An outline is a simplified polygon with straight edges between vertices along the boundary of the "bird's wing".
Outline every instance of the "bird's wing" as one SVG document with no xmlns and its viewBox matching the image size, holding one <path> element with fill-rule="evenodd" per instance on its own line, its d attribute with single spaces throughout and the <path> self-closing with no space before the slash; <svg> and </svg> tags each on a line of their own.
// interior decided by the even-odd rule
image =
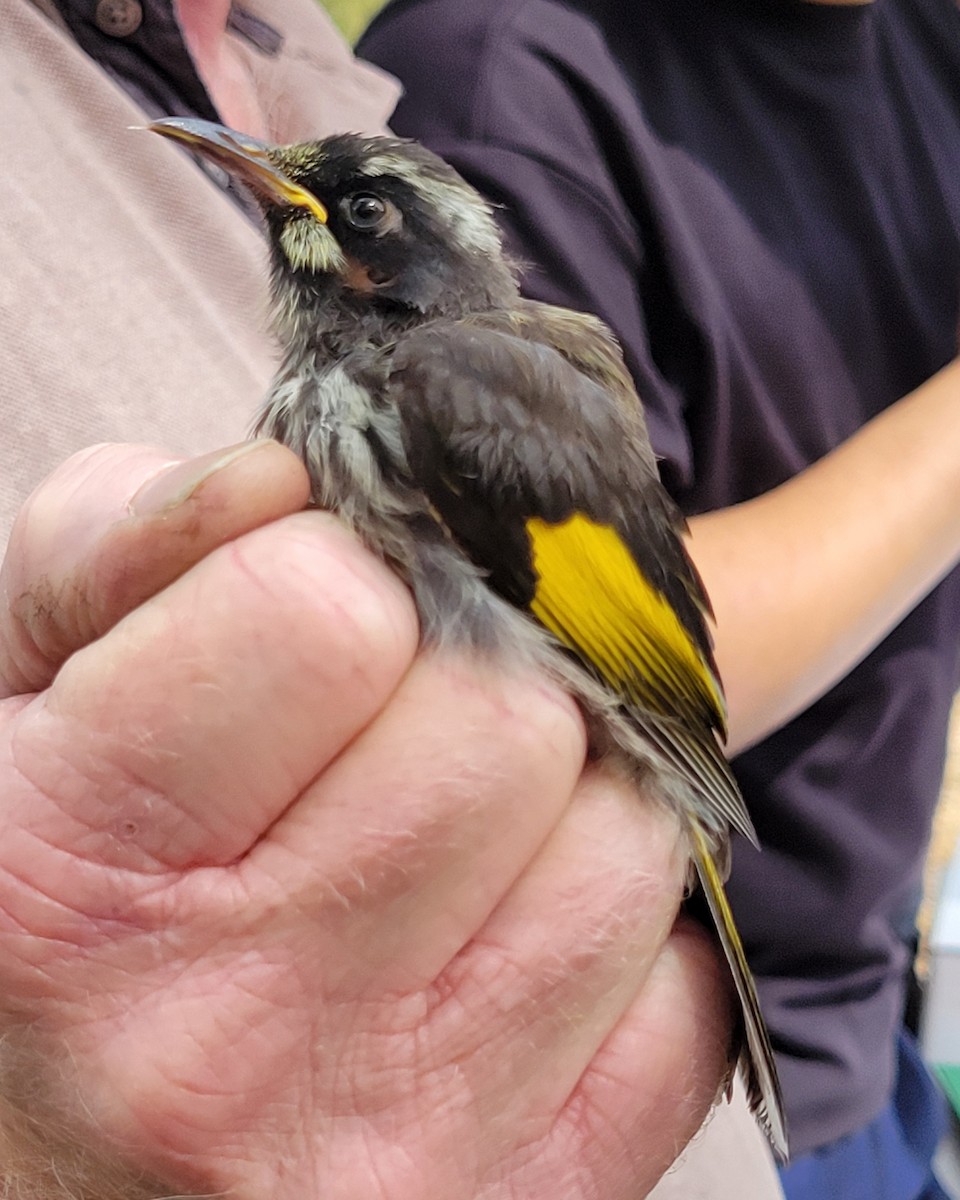
<svg viewBox="0 0 960 1200">
<path fill-rule="evenodd" d="M 611 343 L 600 342 L 589 323 L 574 323 L 564 340 L 567 354 L 555 348 L 556 325 L 538 326 L 527 309 L 519 329 L 516 314 L 495 314 L 421 327 L 401 338 L 394 349 L 387 387 L 400 412 L 405 448 L 412 473 L 453 537 L 477 565 L 486 570 L 492 587 L 519 607 L 526 608 L 618 696 L 638 727 L 703 798 L 708 825 L 720 830 L 724 821 L 753 839 L 752 825 L 714 734 L 725 728 L 724 702 L 713 664 L 702 586 L 681 541 L 683 519 L 660 484 L 638 404 L 608 382 L 602 369 L 581 370 L 569 351 L 576 337 L 578 358 L 602 363 Z"/>
</svg>

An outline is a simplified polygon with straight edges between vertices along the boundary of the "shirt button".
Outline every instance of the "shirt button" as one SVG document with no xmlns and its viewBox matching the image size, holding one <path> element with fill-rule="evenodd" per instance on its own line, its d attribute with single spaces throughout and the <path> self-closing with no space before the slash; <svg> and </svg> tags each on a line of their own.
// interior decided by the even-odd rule
<svg viewBox="0 0 960 1200">
<path fill-rule="evenodd" d="M 98 0 L 94 16 L 95 23 L 102 33 L 117 38 L 127 37 L 137 31 L 142 23 L 143 17 L 142 5 L 137 0 Z"/>
</svg>

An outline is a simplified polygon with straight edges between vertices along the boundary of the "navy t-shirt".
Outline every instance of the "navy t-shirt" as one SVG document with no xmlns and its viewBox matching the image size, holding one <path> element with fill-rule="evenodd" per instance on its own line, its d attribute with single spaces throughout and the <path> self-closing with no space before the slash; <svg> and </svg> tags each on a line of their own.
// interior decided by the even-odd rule
<svg viewBox="0 0 960 1200">
<path fill-rule="evenodd" d="M 771 489 L 813 462 L 949 361 L 956 354 L 960 272 L 960 16 L 953 0 L 886 0 L 841 7 L 790 0 L 400 0 L 387 9 L 361 44 L 361 53 L 399 76 L 407 88 L 393 127 L 430 144 L 500 205 L 512 248 L 531 266 L 524 279 L 528 294 L 601 314 L 619 335 L 642 396 L 666 485 L 689 514 L 723 507 Z M 941 779 L 948 713 L 958 682 L 960 575 L 953 573 L 825 698 L 734 763 L 765 850 L 737 846 L 730 890 L 779 1055 L 794 1154 L 860 1128 L 880 1111 L 890 1091 L 912 920 L 930 823 Z"/>
</svg>

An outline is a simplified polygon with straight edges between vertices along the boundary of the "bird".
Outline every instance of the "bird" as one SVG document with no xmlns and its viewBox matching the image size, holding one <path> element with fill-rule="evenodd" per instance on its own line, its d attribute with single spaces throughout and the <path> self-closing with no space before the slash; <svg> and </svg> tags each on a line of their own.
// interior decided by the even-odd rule
<svg viewBox="0 0 960 1200">
<path fill-rule="evenodd" d="M 722 748 L 727 713 L 712 646 L 710 602 L 684 543 L 685 519 L 662 485 L 637 392 L 612 331 L 596 317 L 524 298 L 491 205 L 445 161 L 414 140 L 347 134 L 277 146 L 208 120 L 169 117 L 147 128 L 185 146 L 248 187 L 262 215 L 270 256 L 270 288 L 280 361 L 252 432 L 292 447 L 310 472 L 313 505 L 334 512 L 405 581 L 414 596 L 424 646 L 460 648 L 510 663 L 528 662 L 560 681 L 580 702 L 594 755 L 619 762 L 677 814 L 741 1004 L 735 1051 L 751 1109 L 780 1159 L 787 1158 L 787 1133 L 773 1052 L 748 963 L 724 890 L 733 831 L 756 843 L 754 828 Z"/>
</svg>

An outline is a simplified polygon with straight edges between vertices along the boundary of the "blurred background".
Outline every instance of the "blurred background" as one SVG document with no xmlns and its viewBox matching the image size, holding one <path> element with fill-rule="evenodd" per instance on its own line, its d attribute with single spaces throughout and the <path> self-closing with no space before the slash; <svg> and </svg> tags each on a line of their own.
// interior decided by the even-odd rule
<svg viewBox="0 0 960 1200">
<path fill-rule="evenodd" d="M 356 41 L 374 14 L 381 8 L 385 0 L 322 0 L 346 37 L 352 42 Z"/>
</svg>

